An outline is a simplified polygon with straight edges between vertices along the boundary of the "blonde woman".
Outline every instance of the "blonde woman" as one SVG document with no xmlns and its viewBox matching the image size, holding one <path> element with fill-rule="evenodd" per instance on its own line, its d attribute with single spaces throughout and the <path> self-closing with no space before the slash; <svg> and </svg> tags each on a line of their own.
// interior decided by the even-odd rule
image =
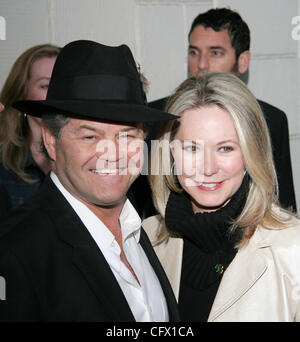
<svg viewBox="0 0 300 342">
<path fill-rule="evenodd" d="M 48 44 L 43 44 L 30 48 L 20 55 L 12 67 L 1 92 L 0 99 L 0 111 L 2 110 L 0 117 L 0 156 L 1 160 L 0 169 L 0 182 L 6 190 L 10 199 L 12 208 L 17 207 L 37 190 L 44 178 L 46 173 L 50 170 L 48 160 L 41 150 L 41 139 L 40 120 L 28 115 L 24 115 L 11 107 L 12 103 L 18 100 L 45 100 L 51 75 L 56 58 L 60 51 L 59 47 Z"/>
<path fill-rule="evenodd" d="M 209 73 L 201 79 L 191 78 L 182 83 L 170 99 L 168 105 L 168 112 L 181 116 L 178 120 L 170 122 L 163 128 L 159 141 L 152 146 L 150 178 L 155 205 L 160 214 L 146 219 L 143 223 L 171 283 L 178 301 L 182 321 L 300 321 L 300 221 L 290 213 L 280 208 L 277 203 L 277 185 L 268 130 L 259 105 L 250 91 L 237 77 L 227 73 Z"/>
</svg>

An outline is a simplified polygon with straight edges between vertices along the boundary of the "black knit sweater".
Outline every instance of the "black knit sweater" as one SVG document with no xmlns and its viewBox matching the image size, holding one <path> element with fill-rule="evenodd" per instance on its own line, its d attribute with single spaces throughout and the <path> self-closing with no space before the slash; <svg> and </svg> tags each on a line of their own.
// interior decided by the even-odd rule
<svg viewBox="0 0 300 342">
<path fill-rule="evenodd" d="M 199 213 L 195 214 L 192 209 L 191 201 L 187 194 L 171 193 L 168 200 L 165 219 L 167 228 L 181 234 L 184 240 L 183 255 L 179 300 L 179 307 L 182 321 L 195 321 L 199 322 L 207 320 L 217 291 L 223 274 L 227 267 L 235 256 L 236 252 L 235 246 L 241 236 L 241 230 L 237 229 L 234 233 L 229 233 L 229 228 L 233 219 L 237 217 L 241 212 L 245 204 L 246 194 L 248 187 L 248 179 L 245 177 L 244 181 L 239 189 L 226 206 L 214 212 Z"/>
</svg>

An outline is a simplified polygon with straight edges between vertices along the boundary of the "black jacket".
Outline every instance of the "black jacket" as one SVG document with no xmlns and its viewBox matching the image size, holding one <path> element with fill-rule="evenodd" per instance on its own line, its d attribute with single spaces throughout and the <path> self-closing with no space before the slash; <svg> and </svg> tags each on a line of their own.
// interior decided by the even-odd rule
<svg viewBox="0 0 300 342">
<path fill-rule="evenodd" d="M 125 298 L 109 266 L 97 245 L 73 209 L 48 176 L 40 189 L 32 198 L 10 214 L 0 225 L 0 275 L 5 279 L 6 287 L 6 299 L 0 301 L 0 321 L 71 321 L 126 322 L 135 321 Z M 169 311 L 170 321 L 179 321 L 176 301 L 166 276 L 159 262 L 145 233 L 142 228 L 140 242 L 160 282 L 165 295 Z"/>
</svg>

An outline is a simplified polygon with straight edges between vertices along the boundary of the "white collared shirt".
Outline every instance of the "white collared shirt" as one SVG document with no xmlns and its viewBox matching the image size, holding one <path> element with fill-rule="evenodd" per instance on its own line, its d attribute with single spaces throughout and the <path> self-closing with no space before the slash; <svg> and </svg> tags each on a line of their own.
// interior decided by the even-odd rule
<svg viewBox="0 0 300 342">
<path fill-rule="evenodd" d="M 139 284 L 120 258 L 121 249 L 114 236 L 110 231 L 94 213 L 86 206 L 69 193 L 63 186 L 54 172 L 50 172 L 51 179 L 75 211 L 97 244 L 109 265 L 120 286 L 132 312 L 137 322 L 167 322 L 169 318 L 166 301 L 159 281 L 144 251 L 139 242 L 141 226 L 141 219 L 128 199 L 124 205 L 119 218 L 122 234 L 123 249 L 127 259 L 138 279 Z"/>
</svg>

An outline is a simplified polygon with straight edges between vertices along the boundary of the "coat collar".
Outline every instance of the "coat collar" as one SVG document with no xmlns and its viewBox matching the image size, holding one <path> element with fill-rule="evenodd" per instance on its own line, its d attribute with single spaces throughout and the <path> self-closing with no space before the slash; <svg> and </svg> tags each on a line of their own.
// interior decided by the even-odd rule
<svg viewBox="0 0 300 342">
<path fill-rule="evenodd" d="M 240 249 L 231 263 L 228 267 L 223 276 L 208 319 L 209 321 L 213 321 L 223 314 L 243 296 L 264 274 L 268 268 L 267 261 L 262 252 L 262 249 L 271 245 L 271 243 L 264 237 L 260 228 L 258 228 L 252 237 L 245 246 Z"/>
</svg>

